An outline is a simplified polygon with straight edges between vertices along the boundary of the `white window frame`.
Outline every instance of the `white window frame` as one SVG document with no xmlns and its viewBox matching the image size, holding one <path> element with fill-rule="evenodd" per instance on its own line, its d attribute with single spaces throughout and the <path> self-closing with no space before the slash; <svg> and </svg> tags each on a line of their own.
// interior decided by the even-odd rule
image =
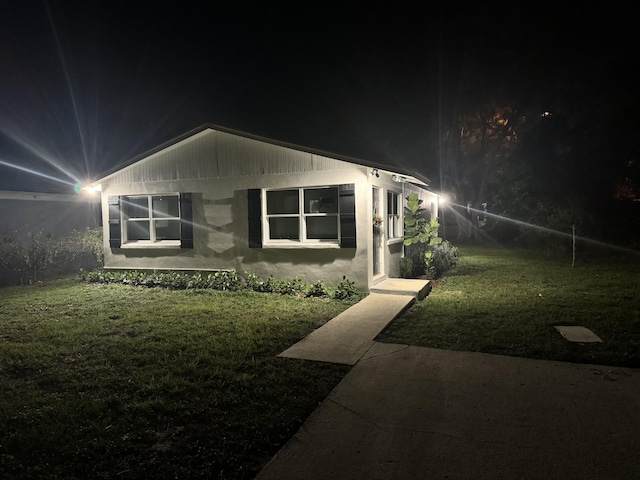
<svg viewBox="0 0 640 480">
<path fill-rule="evenodd" d="M 387 239 L 390 241 L 399 240 L 403 239 L 404 232 L 402 195 L 399 193 L 392 190 L 387 190 L 386 212 L 387 214 Z M 389 197 L 390 195 L 394 196 L 397 211 L 394 215 L 389 209 Z"/>
<path fill-rule="evenodd" d="M 262 219 L 263 247 L 294 248 L 327 248 L 340 248 L 340 228 L 339 187 L 336 185 L 320 185 L 303 187 L 262 189 Z M 306 190 L 317 190 L 319 189 L 334 189 L 336 201 L 336 213 L 305 213 L 304 202 Z M 268 214 L 268 210 L 267 193 L 276 191 L 298 191 L 298 213 L 274 214 Z M 306 219 L 313 217 L 335 217 L 336 227 L 336 238 L 332 239 L 311 239 L 307 238 L 307 224 Z M 298 222 L 298 239 L 270 239 L 270 218 L 297 218 Z"/>
<path fill-rule="evenodd" d="M 146 247 L 155 248 L 159 247 L 164 248 L 178 248 L 182 245 L 180 238 L 168 240 L 157 240 L 156 223 L 160 221 L 176 221 L 179 223 L 181 219 L 180 206 L 180 195 L 177 193 L 164 193 L 162 194 L 135 194 L 125 195 L 121 197 L 123 204 L 121 210 L 122 237 L 122 248 L 130 248 L 134 247 L 138 248 L 142 246 Z M 153 199 L 158 197 L 175 197 L 178 205 L 178 216 L 174 217 L 161 216 L 161 217 L 154 216 L 153 206 Z M 126 203 L 129 199 L 136 198 L 143 198 L 147 197 L 147 207 L 148 217 L 130 218 L 127 215 L 127 208 Z M 149 222 L 149 240 L 128 240 L 128 224 L 136 222 Z"/>
</svg>

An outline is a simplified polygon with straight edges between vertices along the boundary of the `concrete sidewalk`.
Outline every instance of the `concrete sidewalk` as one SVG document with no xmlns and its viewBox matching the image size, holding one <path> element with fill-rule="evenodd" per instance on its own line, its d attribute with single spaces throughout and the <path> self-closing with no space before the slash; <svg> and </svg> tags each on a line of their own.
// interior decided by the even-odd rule
<svg viewBox="0 0 640 480">
<path fill-rule="evenodd" d="M 463 479 L 626 480 L 640 478 L 640 370 L 536 360 L 379 343 L 374 343 L 294 436 L 259 474 L 256 480 L 344 480 Z"/>
<path fill-rule="evenodd" d="M 279 355 L 285 357 L 354 365 L 373 344 L 374 338 L 392 321 L 398 317 L 418 299 L 424 298 L 430 290 L 429 280 L 397 279 L 388 279 L 372 288 L 369 295 Z"/>
<path fill-rule="evenodd" d="M 374 341 L 378 333 L 428 291 L 428 284 L 394 279 L 378 286 L 369 296 L 285 351 L 280 356 L 355 365 L 293 437 L 257 476 L 257 480 L 382 480 L 447 479 L 618 480 L 640 479 L 640 370 L 537 360 L 380 343 Z"/>
</svg>

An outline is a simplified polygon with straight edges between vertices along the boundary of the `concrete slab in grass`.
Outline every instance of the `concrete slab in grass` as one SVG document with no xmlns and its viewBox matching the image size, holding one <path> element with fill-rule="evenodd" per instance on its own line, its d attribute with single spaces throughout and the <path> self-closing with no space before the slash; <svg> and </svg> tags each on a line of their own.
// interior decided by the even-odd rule
<svg viewBox="0 0 640 480">
<path fill-rule="evenodd" d="M 567 341 L 577 343 L 602 343 L 602 339 L 590 330 L 585 327 L 579 326 L 555 326 L 555 328 Z"/>
</svg>

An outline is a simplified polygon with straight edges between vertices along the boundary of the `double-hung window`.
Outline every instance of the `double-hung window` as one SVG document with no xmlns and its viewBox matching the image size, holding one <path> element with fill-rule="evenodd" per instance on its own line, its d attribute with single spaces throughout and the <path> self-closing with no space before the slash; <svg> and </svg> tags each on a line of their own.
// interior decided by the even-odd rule
<svg viewBox="0 0 640 480">
<path fill-rule="evenodd" d="M 403 225 L 402 220 L 400 198 L 398 193 L 390 191 L 387 191 L 387 234 L 389 239 L 399 238 L 403 236 Z"/>
<path fill-rule="evenodd" d="M 263 210 L 267 214 L 264 218 L 264 244 L 282 245 L 311 244 L 338 244 L 340 236 L 339 199 L 339 193 L 337 185 L 328 187 L 298 188 L 292 189 L 266 190 L 263 196 L 264 201 Z"/>
<path fill-rule="evenodd" d="M 181 232 L 180 217 L 180 203 L 178 194 L 170 194 L 166 195 L 137 195 L 121 197 L 123 229 L 123 244 L 146 244 L 162 246 L 180 245 Z"/>
</svg>

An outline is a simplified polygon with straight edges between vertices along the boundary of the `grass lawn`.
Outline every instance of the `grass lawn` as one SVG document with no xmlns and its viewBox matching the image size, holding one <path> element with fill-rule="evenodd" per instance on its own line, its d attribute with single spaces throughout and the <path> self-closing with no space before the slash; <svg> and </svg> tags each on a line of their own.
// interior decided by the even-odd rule
<svg viewBox="0 0 640 480">
<path fill-rule="evenodd" d="M 0 475 L 1 479 L 155 479 L 181 478 L 250 479 L 277 452 L 348 371 L 348 366 L 279 358 L 275 356 L 351 305 L 347 302 L 256 293 L 195 290 L 176 291 L 116 285 L 91 285 L 68 280 L 36 286 L 0 289 Z M 640 368 L 640 263 L 637 257 L 581 262 L 573 269 L 568 258 L 553 258 L 522 250 L 462 246 L 460 264 L 433 288 L 432 292 L 381 333 L 377 340 L 449 349 Z M 605 341 L 601 344 L 572 344 L 561 338 L 554 325 L 581 325 L 591 329 Z"/>
<path fill-rule="evenodd" d="M 640 368 L 640 257 L 632 255 L 584 261 L 579 257 L 573 269 L 570 258 L 551 257 L 525 250 L 470 246 L 461 246 L 459 265 L 434 287 L 430 295 L 413 307 L 378 337 L 379 341 L 543 359 L 633 367 Z M 604 343 L 584 344 L 568 343 L 553 327 L 557 325 L 579 325 L 589 328 L 602 339 Z"/>
<path fill-rule="evenodd" d="M 39 286 L 0 289 L 0 478 L 5 479 L 84 479 L 253 478 L 349 370 L 344 366 L 277 358 L 277 354 L 350 306 L 347 302 L 271 295 L 252 292 L 175 291 L 115 285 L 89 285 L 68 280 Z"/>
</svg>

